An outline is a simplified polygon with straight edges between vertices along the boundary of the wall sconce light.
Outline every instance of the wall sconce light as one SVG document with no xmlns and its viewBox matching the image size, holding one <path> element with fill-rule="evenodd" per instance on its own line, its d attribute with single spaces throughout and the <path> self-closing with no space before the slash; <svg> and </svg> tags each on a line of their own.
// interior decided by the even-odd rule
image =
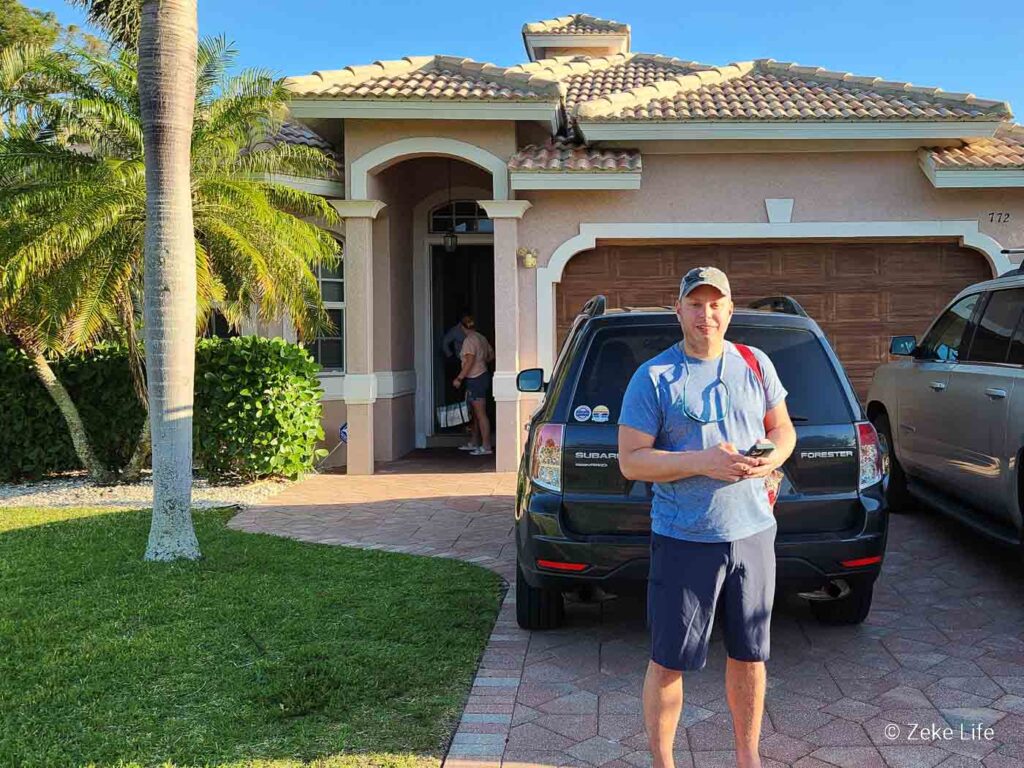
<svg viewBox="0 0 1024 768">
<path fill-rule="evenodd" d="M 535 249 L 523 247 L 519 247 L 516 252 L 518 257 L 522 259 L 522 263 L 524 268 L 532 269 L 537 267 L 537 250 Z"/>
<path fill-rule="evenodd" d="M 443 235 L 443 245 L 445 252 L 452 253 L 456 251 L 458 246 L 458 238 L 454 231 L 450 230 Z"/>
</svg>

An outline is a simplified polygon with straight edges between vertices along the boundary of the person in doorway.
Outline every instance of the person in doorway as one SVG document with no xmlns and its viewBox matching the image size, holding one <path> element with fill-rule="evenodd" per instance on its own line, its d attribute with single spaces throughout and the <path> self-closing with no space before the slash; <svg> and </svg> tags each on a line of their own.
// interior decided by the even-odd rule
<svg viewBox="0 0 1024 768">
<path fill-rule="evenodd" d="M 684 339 L 639 367 L 626 388 L 619 420 L 619 464 L 625 478 L 653 482 L 652 527 L 648 597 L 651 655 L 643 686 L 643 712 L 654 768 L 673 768 L 673 744 L 683 704 L 683 672 L 704 668 L 716 609 L 721 603 L 727 661 L 726 697 L 733 719 L 738 768 L 760 768 L 759 741 L 764 704 L 776 567 L 774 544 L 777 527 L 764 479 L 785 462 L 795 447 L 796 435 L 785 404 L 786 393 L 768 356 L 761 351 L 724 340 L 734 309 L 727 275 L 715 267 L 698 267 L 684 275 L 675 308 Z M 744 455 L 757 441 L 767 437 L 775 448 L 760 459 Z"/>
<path fill-rule="evenodd" d="M 455 319 L 455 324 L 447 330 L 442 339 L 441 348 L 445 361 L 446 376 L 456 376 L 461 370 L 461 347 L 466 335 L 462 322 L 463 318 L 471 315 L 471 311 L 467 307 L 460 310 Z M 467 437 L 467 442 L 458 448 L 463 451 L 474 451 L 479 445 L 479 439 L 474 437 L 474 427 L 473 420 L 471 420 L 463 426 Z"/>
<path fill-rule="evenodd" d="M 475 329 L 475 320 L 471 314 L 465 312 L 460 322 L 465 334 L 460 353 L 462 361 L 461 370 L 452 383 L 455 388 L 459 389 L 465 386 L 466 396 L 472 410 L 473 420 L 472 424 L 473 436 L 469 445 L 471 455 L 485 455 L 493 453 L 491 446 L 491 426 L 486 407 L 486 401 L 491 383 L 491 372 L 487 366 L 494 358 L 494 350 L 486 338 Z"/>
</svg>

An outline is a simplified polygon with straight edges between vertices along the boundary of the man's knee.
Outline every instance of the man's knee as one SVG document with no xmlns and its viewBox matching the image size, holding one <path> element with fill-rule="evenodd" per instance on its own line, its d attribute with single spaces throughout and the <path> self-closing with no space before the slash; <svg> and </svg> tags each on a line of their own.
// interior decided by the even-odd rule
<svg viewBox="0 0 1024 768">
<path fill-rule="evenodd" d="M 652 659 L 649 661 L 648 674 L 652 676 L 658 684 L 665 685 L 671 684 L 681 679 L 683 674 L 681 670 L 669 668 L 662 665 Z"/>
</svg>

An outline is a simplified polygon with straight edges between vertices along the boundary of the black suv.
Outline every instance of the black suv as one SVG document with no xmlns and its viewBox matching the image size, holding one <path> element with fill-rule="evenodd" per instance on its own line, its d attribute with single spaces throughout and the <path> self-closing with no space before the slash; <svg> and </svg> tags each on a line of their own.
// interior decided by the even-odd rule
<svg viewBox="0 0 1024 768">
<path fill-rule="evenodd" d="M 518 478 L 516 507 L 517 575 L 517 620 L 522 628 L 539 629 L 558 627 L 564 617 L 564 592 L 600 589 L 613 594 L 641 591 L 648 576 L 651 484 L 624 479 L 617 466 L 617 423 L 622 397 L 633 372 L 644 362 L 683 338 L 676 315 L 669 308 L 608 310 L 603 295 L 591 299 L 578 315 L 559 353 L 550 381 L 545 384 L 541 368 L 522 371 L 517 379 L 520 391 L 545 391 L 545 399 L 531 419 Z M 796 449 L 783 467 L 785 476 L 776 505 L 777 585 L 808 598 L 815 617 L 827 623 L 860 623 L 867 617 L 885 549 L 888 523 L 883 486 L 885 455 L 842 367 L 819 326 L 790 297 L 768 297 L 734 313 L 726 338 L 761 349 L 770 357 L 788 393 L 787 405 L 798 435 Z"/>
</svg>

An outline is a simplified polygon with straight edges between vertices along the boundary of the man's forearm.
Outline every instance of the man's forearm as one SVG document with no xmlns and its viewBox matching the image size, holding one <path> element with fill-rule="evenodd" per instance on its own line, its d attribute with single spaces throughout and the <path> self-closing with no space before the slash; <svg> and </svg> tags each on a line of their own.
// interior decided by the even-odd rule
<svg viewBox="0 0 1024 768">
<path fill-rule="evenodd" d="M 675 452 L 652 448 L 644 448 L 631 451 L 628 455 L 619 455 L 620 472 L 628 479 L 650 482 L 670 482 L 702 474 L 703 468 L 699 451 Z"/>
<path fill-rule="evenodd" d="M 776 427 L 769 431 L 766 436 L 776 447 L 771 456 L 777 466 L 781 466 L 790 456 L 795 448 L 796 444 L 796 434 L 795 429 L 792 424 L 785 424 Z"/>
</svg>

